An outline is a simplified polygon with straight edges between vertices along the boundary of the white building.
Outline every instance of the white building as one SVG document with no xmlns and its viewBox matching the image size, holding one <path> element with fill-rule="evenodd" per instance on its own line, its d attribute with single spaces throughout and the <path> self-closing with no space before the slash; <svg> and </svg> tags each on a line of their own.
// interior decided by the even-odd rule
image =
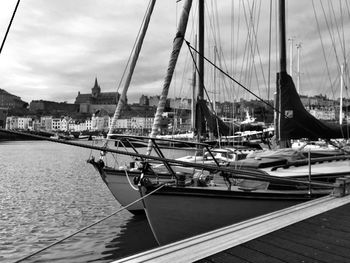
<svg viewBox="0 0 350 263">
<path fill-rule="evenodd" d="M 110 117 L 106 115 L 107 116 L 100 116 L 102 117 L 97 116 L 96 117 L 94 113 L 91 120 L 92 124 L 91 123 L 92 130 L 99 131 L 108 130 L 109 128 Z"/>
<path fill-rule="evenodd" d="M 40 123 L 41 129 L 43 129 L 47 131 L 51 131 L 52 129 L 52 118 L 53 120 L 52 116 L 44 116 L 40 118 Z"/>
<path fill-rule="evenodd" d="M 92 130 L 92 120 L 91 119 L 87 119 L 85 122 L 86 128 L 86 130 L 90 130 L 88 131 Z"/>
<path fill-rule="evenodd" d="M 6 118 L 6 129 L 10 130 L 13 129 L 18 129 L 18 117 L 14 116 L 10 116 Z"/>
<path fill-rule="evenodd" d="M 141 131 L 141 132 L 145 129 L 150 130 L 152 127 L 154 119 L 154 117 L 132 117 L 130 120 L 130 128 L 133 129 L 140 129 Z"/>
<path fill-rule="evenodd" d="M 130 123 L 131 123 L 129 119 L 117 119 L 115 127 L 115 129 L 129 129 L 130 127 Z M 110 128 L 111 126 L 112 118 L 110 118 L 109 125 Z"/>
<path fill-rule="evenodd" d="M 51 130 L 56 131 L 60 131 L 61 129 L 61 119 L 59 118 L 52 118 L 52 126 Z"/>
<path fill-rule="evenodd" d="M 310 114 L 314 116 L 316 118 L 322 120 L 335 120 L 336 118 L 336 113 L 334 109 L 327 108 L 325 109 L 311 109 L 309 110 Z M 344 119 L 344 115 L 343 113 L 343 117 Z"/>
<path fill-rule="evenodd" d="M 71 119 L 73 118 L 67 117 L 65 117 L 61 119 L 61 131 L 69 131 L 69 123 L 74 121 Z"/>
<path fill-rule="evenodd" d="M 32 118 L 28 117 L 18 117 L 18 129 L 22 129 L 25 130 L 29 129 L 33 129 L 33 122 Z"/>
</svg>

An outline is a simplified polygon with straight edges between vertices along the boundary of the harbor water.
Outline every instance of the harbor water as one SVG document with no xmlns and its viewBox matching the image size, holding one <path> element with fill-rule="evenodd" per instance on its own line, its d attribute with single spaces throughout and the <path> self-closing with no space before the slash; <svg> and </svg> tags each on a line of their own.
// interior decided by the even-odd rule
<svg viewBox="0 0 350 263">
<path fill-rule="evenodd" d="M 93 167 L 85 161 L 92 155 L 98 158 L 99 152 L 77 147 L 44 141 L 8 141 L 0 143 L 0 263 L 13 262 L 49 245 L 107 216 L 120 209 L 120 205 L 114 198 Z M 157 245 L 144 215 L 135 216 L 124 210 L 110 218 L 24 261 L 26 262 L 111 262 L 116 259 L 152 248 Z"/>
</svg>

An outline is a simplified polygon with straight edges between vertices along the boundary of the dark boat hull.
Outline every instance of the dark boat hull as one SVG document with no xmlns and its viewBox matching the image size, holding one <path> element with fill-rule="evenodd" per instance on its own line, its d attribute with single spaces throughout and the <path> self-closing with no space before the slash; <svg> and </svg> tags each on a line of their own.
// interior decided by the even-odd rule
<svg viewBox="0 0 350 263">
<path fill-rule="evenodd" d="M 147 217 L 153 232 L 159 244 L 163 245 L 216 229 L 278 210 L 298 204 L 329 193 L 325 192 L 310 197 L 306 191 L 275 191 L 257 192 L 235 191 L 217 191 L 206 188 L 168 187 L 164 187 L 154 194 L 149 196 L 143 200 Z M 155 189 L 154 186 L 146 188 L 142 187 L 143 195 Z"/>
</svg>

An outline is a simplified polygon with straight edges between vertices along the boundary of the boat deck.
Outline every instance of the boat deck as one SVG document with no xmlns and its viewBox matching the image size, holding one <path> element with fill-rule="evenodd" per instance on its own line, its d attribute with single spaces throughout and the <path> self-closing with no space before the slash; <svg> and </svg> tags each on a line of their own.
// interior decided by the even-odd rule
<svg viewBox="0 0 350 263">
<path fill-rule="evenodd" d="M 248 262 L 322 262 L 350 262 L 350 221 L 347 219 L 350 218 L 350 204 L 348 204 L 329 211 L 265 235 L 258 238 L 226 250 L 195 262 L 205 263 Z"/>
</svg>

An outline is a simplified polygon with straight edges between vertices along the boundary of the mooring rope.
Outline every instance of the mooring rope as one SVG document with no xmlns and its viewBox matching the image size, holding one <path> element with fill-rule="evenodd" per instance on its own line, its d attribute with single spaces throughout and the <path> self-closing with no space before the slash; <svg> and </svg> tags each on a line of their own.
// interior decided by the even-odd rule
<svg viewBox="0 0 350 263">
<path fill-rule="evenodd" d="M 129 175 L 127 171 L 127 169 L 123 170 L 125 171 L 125 174 L 129 184 L 132 189 L 137 191 L 139 189 L 133 185 L 129 177 Z"/>
<path fill-rule="evenodd" d="M 166 183 L 162 183 L 159 187 L 145 195 L 134 201 L 126 206 L 122 207 L 118 210 L 111 214 L 87 226 L 63 238 L 53 243 L 26 256 L 20 259 L 15 261 L 14 263 L 22 262 L 22 261 L 27 259 L 44 251 L 56 245 L 61 243 L 66 240 L 78 234 L 83 231 L 96 225 L 107 219 L 124 210 L 136 203 L 142 200 L 159 190 L 166 185 Z"/>
</svg>

